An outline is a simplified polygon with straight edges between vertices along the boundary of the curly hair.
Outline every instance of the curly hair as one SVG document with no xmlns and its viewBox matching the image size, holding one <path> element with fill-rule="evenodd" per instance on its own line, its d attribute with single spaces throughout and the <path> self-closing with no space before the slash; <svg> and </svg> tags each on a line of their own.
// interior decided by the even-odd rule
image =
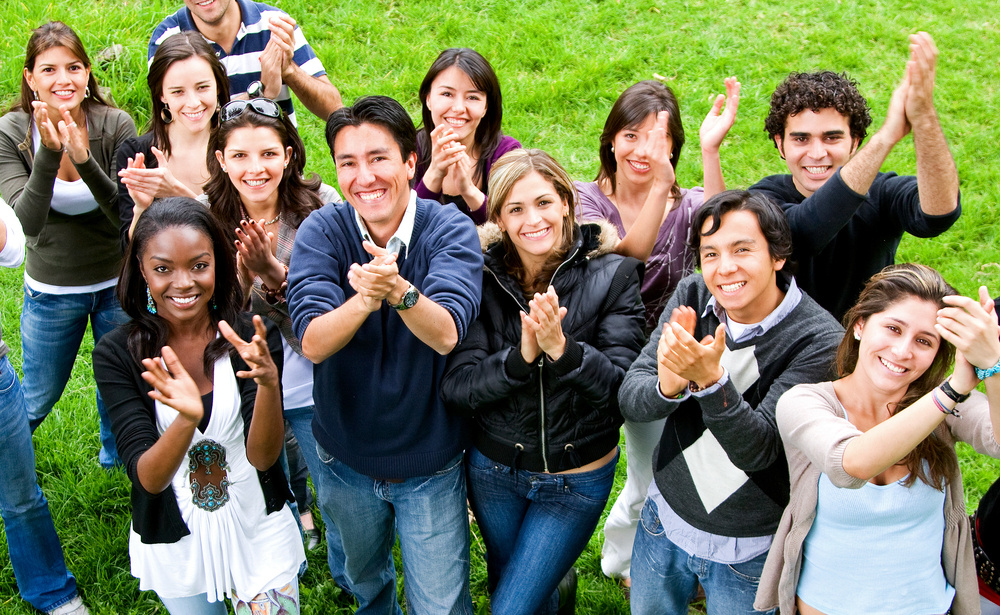
<svg viewBox="0 0 1000 615">
<path fill-rule="evenodd" d="M 842 115 L 848 118 L 851 136 L 859 144 L 863 141 L 872 122 L 868 103 L 858 90 L 856 82 L 845 74 L 838 74 L 831 71 L 821 71 L 813 73 L 791 73 L 776 89 L 771 97 L 770 110 L 765 122 L 765 129 L 773 143 L 776 137 L 783 137 L 788 117 L 799 113 L 807 109 L 817 112 L 827 108 L 832 108 Z"/>
</svg>

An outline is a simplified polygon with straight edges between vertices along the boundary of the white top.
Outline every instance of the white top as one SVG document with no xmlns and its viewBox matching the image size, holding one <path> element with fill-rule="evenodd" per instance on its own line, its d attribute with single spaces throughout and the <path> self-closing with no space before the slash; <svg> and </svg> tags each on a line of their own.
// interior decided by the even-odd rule
<svg viewBox="0 0 1000 615">
<path fill-rule="evenodd" d="M 240 409 L 240 394 L 229 357 L 225 355 L 215 363 L 212 413 L 206 431 L 196 430 L 189 449 L 189 454 L 172 479 L 172 485 L 182 517 L 191 533 L 174 543 L 144 544 L 134 530 L 130 531 L 131 573 L 140 580 L 140 590 L 153 590 L 164 598 L 178 598 L 207 593 L 209 601 L 222 601 L 227 594 L 252 597 L 271 588 L 280 587 L 294 579 L 305 556 L 298 528 L 288 505 L 268 516 L 256 469 L 247 460 Z M 222 446 L 225 450 L 223 471 L 228 483 L 228 501 L 213 511 L 195 505 L 188 461 L 192 450 L 207 440 Z M 155 402 L 157 429 L 161 435 L 178 415 L 171 407 Z M 209 464 L 209 471 L 220 472 L 219 464 Z"/>
<path fill-rule="evenodd" d="M 3 247 L 0 251 L 0 267 L 18 268 L 23 262 L 25 254 L 25 236 L 20 222 L 12 208 L 0 197 L 0 217 L 6 228 L 6 239 Z"/>
<path fill-rule="evenodd" d="M 283 404 L 285 409 L 305 408 L 313 405 L 313 366 L 312 362 L 295 352 L 282 336 L 283 359 L 282 380 Z"/>
<path fill-rule="evenodd" d="M 56 177 L 54 184 L 50 207 L 53 210 L 66 215 L 77 215 L 96 210 L 99 206 L 85 182 L 81 179 L 72 182 L 63 180 Z M 40 135 L 36 124 L 31 122 L 35 154 L 42 147 Z"/>
</svg>

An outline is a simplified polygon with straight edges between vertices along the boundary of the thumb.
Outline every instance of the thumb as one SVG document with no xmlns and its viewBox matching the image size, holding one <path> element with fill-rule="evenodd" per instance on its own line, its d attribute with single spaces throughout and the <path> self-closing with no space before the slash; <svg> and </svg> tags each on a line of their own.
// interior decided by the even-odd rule
<svg viewBox="0 0 1000 615">
<path fill-rule="evenodd" d="M 712 344 L 713 348 L 720 354 L 725 351 L 726 340 L 725 325 L 724 323 L 720 323 L 716 330 Z"/>
<path fill-rule="evenodd" d="M 366 252 L 373 256 L 383 256 L 388 254 L 387 250 L 369 241 L 365 240 L 363 243 L 363 247 Z"/>
<path fill-rule="evenodd" d="M 155 147 L 152 147 L 151 150 L 157 161 L 159 167 L 164 169 L 167 167 L 167 163 L 165 155 L 161 150 Z"/>
<path fill-rule="evenodd" d="M 161 357 L 169 372 L 175 379 L 187 376 L 187 373 L 175 352 L 170 346 L 164 346 L 161 350 Z"/>
</svg>

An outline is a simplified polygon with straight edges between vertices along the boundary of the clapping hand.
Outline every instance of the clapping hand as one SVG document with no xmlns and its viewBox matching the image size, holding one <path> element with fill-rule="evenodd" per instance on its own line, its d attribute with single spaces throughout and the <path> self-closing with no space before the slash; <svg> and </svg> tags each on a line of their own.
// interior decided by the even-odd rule
<svg viewBox="0 0 1000 615">
<path fill-rule="evenodd" d="M 184 368 L 177 356 L 170 346 L 164 346 L 161 351 L 161 358 L 147 358 L 142 360 L 142 365 L 147 370 L 142 373 L 143 380 L 153 388 L 148 394 L 153 399 L 177 411 L 179 416 L 190 423 L 196 425 L 202 420 L 204 412 L 201 396 L 197 385 Z"/>
<path fill-rule="evenodd" d="M 566 339 L 561 326 L 562 318 L 567 314 L 567 308 L 559 306 L 559 299 L 553 286 L 549 286 L 545 293 L 536 293 L 529 303 L 530 313 L 522 316 L 522 346 L 524 338 L 523 329 L 526 325 L 534 336 L 539 351 L 545 353 L 551 360 L 556 361 L 562 356 L 565 351 Z"/>
<path fill-rule="evenodd" d="M 951 378 L 951 384 L 959 393 L 966 393 L 975 388 L 979 381 L 972 366 L 987 368 L 997 363 L 1000 358 L 1000 330 L 993 302 L 986 287 L 982 286 L 979 290 L 979 301 L 960 296 L 948 296 L 943 299 L 947 307 L 939 310 L 935 327 L 943 339 L 953 344 L 957 350 L 955 370 Z"/>
<path fill-rule="evenodd" d="M 245 341 L 224 321 L 220 321 L 218 327 L 221 335 L 235 347 L 240 356 L 247 364 L 250 369 L 236 372 L 236 377 L 247 379 L 252 378 L 259 387 L 268 387 L 277 388 L 279 384 L 279 377 L 278 370 L 270 354 L 266 339 L 267 333 L 262 318 L 258 315 L 254 315 L 253 320 L 255 332 L 250 341 Z"/>
<path fill-rule="evenodd" d="M 739 103 L 741 84 L 734 76 L 724 79 L 726 94 L 717 95 L 709 112 L 702 124 L 699 133 L 701 146 L 703 151 L 718 152 L 725 137 L 735 122 Z"/>
</svg>

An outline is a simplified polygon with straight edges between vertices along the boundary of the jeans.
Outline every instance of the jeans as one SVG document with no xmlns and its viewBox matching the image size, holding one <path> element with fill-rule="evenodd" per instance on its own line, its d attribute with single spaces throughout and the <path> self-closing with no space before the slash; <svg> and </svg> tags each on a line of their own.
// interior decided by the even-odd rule
<svg viewBox="0 0 1000 615">
<path fill-rule="evenodd" d="M 168 598 L 160 597 L 161 602 L 163 603 L 168 613 L 172 615 L 229 615 L 229 611 L 225 602 L 209 602 L 206 592 L 198 595 L 178 598 Z"/>
<path fill-rule="evenodd" d="M 557 585 L 585 548 L 598 523 L 612 488 L 617 458 L 598 469 L 575 474 L 548 474 L 517 470 L 491 460 L 474 448 L 469 451 L 467 465 L 469 498 L 487 550 L 488 584 L 491 591 L 490 604 L 494 615 L 545 613 L 554 612 L 558 604 Z"/>
<path fill-rule="evenodd" d="M 334 523 L 345 553 L 345 572 L 352 592 L 359 603 L 358 614 L 402 614 L 396 600 L 396 576 L 391 549 L 398 533 L 402 557 L 408 613 L 415 615 L 471 614 L 469 532 L 462 455 L 457 456 L 435 474 L 394 482 L 374 479 L 356 472 L 316 445 L 322 469 L 312 475 L 323 474 L 317 496 L 321 509 Z"/>
<path fill-rule="evenodd" d="M 766 552 L 748 561 L 736 564 L 722 564 L 688 554 L 667 538 L 659 518 L 655 503 L 647 499 L 642 511 L 633 549 L 631 572 L 631 611 L 633 615 L 660 614 L 687 615 L 689 602 L 694 598 L 699 581 L 705 591 L 708 615 L 761 615 L 762 611 L 754 611 L 753 604 L 766 557 Z M 776 613 L 776 609 L 765 613 Z"/>
<path fill-rule="evenodd" d="M 3 519 L 9 554 L 21 597 L 40 611 L 51 610 L 73 599 L 77 594 L 76 579 L 66 568 L 62 549 L 52 521 L 47 502 L 37 483 L 34 451 L 21 386 L 6 356 L 0 358 L 0 466 L 5 472 L 0 484 L 0 515 Z"/>
<path fill-rule="evenodd" d="M 297 408 L 284 410 L 284 417 L 290 426 L 311 476 L 319 498 L 323 497 L 325 473 L 317 451 L 317 447 L 312 428 L 314 406 Z M 344 553 L 339 534 L 329 515 L 321 507 L 320 511 L 326 530 L 328 564 L 332 576 L 337 584 L 343 589 L 351 591 L 344 568 Z"/>
<path fill-rule="evenodd" d="M 116 301 L 114 287 L 95 292 L 62 295 L 38 292 L 30 289 L 25 284 L 21 326 L 23 360 L 22 364 L 24 397 L 32 432 L 38 427 L 59 399 L 69 379 L 89 318 L 96 345 L 102 336 L 129 320 Z M 98 461 L 106 468 L 121 465 L 110 426 L 110 421 L 102 399 L 98 390 L 96 397 L 101 445 Z"/>
</svg>

